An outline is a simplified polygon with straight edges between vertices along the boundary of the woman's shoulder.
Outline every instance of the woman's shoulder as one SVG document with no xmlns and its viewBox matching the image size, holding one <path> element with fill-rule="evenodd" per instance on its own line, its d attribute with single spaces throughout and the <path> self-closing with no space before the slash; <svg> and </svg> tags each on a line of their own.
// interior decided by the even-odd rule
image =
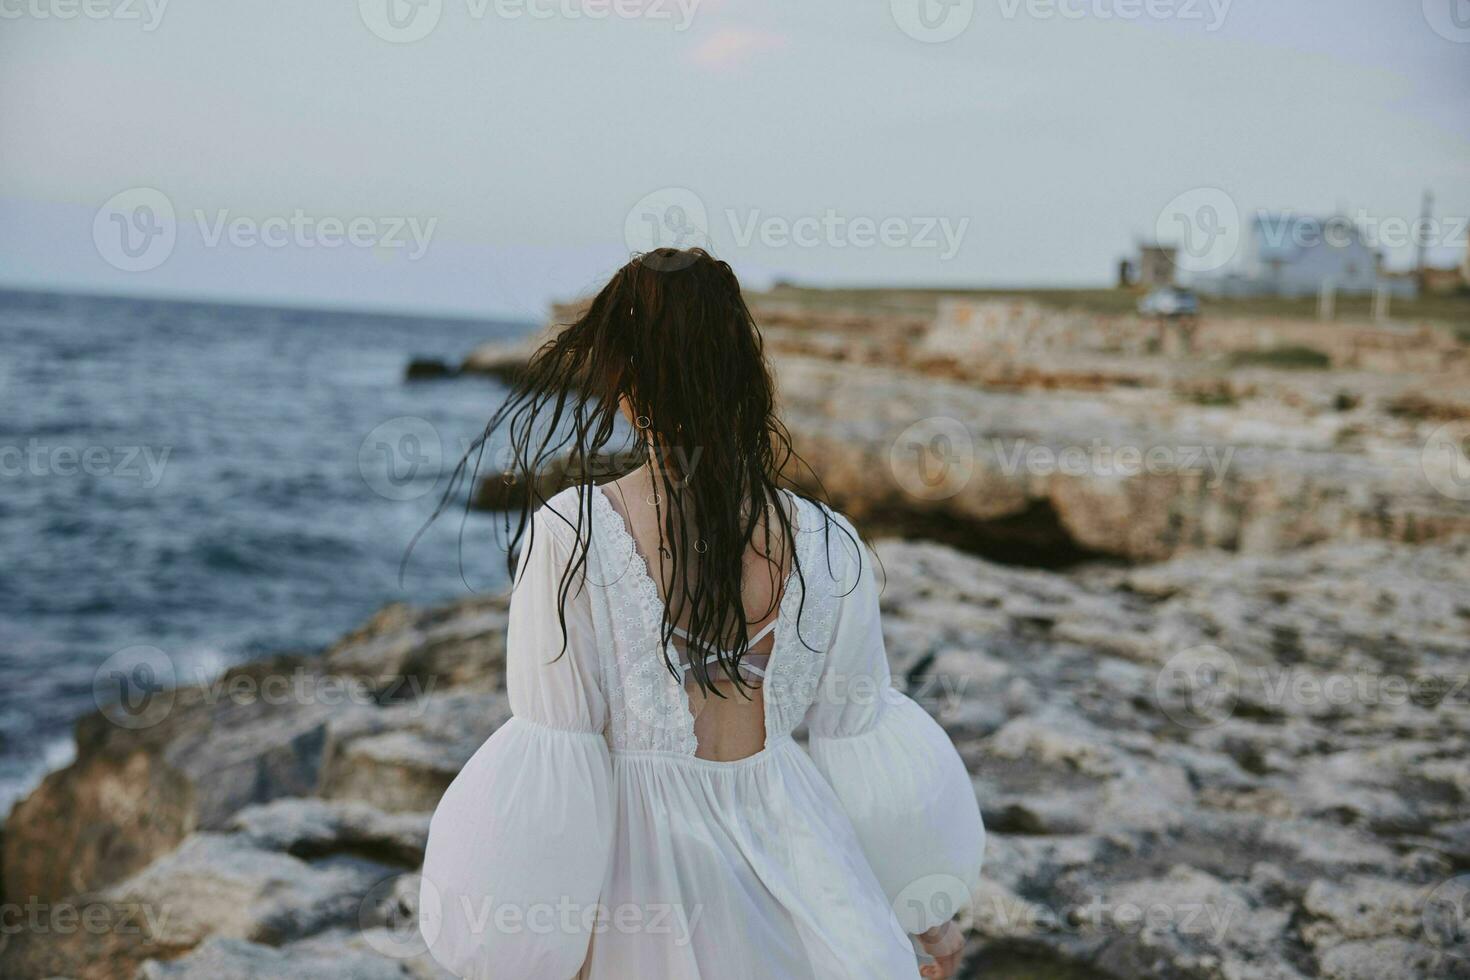
<svg viewBox="0 0 1470 980">
<path fill-rule="evenodd" d="M 842 529 L 853 536 L 857 536 L 856 527 L 849 517 L 828 503 L 790 488 L 784 488 L 784 494 L 790 505 L 790 514 L 798 525 L 798 530 L 802 532 Z"/>
<path fill-rule="evenodd" d="M 794 522 L 800 548 L 804 546 L 808 557 L 825 555 L 827 564 L 836 570 L 848 564 L 862 565 L 865 551 L 864 542 L 855 525 L 848 516 L 825 502 L 787 490 L 787 496 L 792 501 Z"/>
<path fill-rule="evenodd" d="M 546 529 L 565 545 L 571 545 L 580 538 L 587 541 L 590 535 L 589 506 L 592 502 L 590 494 L 598 491 L 589 485 L 573 485 L 555 493 L 533 511 L 532 520 L 537 529 Z"/>
</svg>

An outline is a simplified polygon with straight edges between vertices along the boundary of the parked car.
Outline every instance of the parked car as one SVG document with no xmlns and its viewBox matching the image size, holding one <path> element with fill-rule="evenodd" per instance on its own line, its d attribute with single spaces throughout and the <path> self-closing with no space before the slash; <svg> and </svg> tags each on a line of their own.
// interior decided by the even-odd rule
<svg viewBox="0 0 1470 980">
<path fill-rule="evenodd" d="M 1151 292 L 1139 302 L 1138 311 L 1141 316 L 1172 318 L 1199 316 L 1200 306 L 1197 296 L 1189 290 L 1177 287 L 1165 287 Z"/>
</svg>

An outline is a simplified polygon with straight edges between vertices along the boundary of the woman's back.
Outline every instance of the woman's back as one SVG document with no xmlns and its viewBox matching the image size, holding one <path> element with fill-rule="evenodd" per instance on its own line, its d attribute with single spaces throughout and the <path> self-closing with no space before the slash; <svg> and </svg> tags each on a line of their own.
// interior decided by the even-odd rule
<svg viewBox="0 0 1470 980">
<path fill-rule="evenodd" d="M 610 744 L 617 750 L 677 752 L 700 756 L 700 744 L 690 690 L 695 684 L 688 676 L 677 678 L 668 666 L 661 640 L 666 609 L 658 583 L 608 488 L 592 488 L 591 541 L 587 596 L 598 654 L 611 706 Z M 728 709 L 743 733 L 760 732 L 754 751 L 789 733 L 799 724 L 813 696 L 841 596 L 837 578 L 857 554 L 855 541 L 833 541 L 841 533 L 823 534 L 817 506 L 790 496 L 796 544 L 790 570 L 778 588 L 779 600 L 767 624 L 775 626 L 759 644 L 766 656 L 753 652 L 746 657 L 764 659 L 763 677 L 749 679 L 747 691 L 738 690 L 726 679 L 716 681 L 723 697 L 743 703 Z M 547 507 L 560 510 L 572 504 L 571 491 L 553 500 Z M 691 658 L 676 649 L 670 653 L 677 665 Z M 730 740 L 730 735 L 712 730 L 713 738 Z M 830 544 L 829 554 L 819 556 L 818 549 Z"/>
<path fill-rule="evenodd" d="M 946 924 L 977 886 L 984 831 L 967 771 L 938 724 L 892 687 L 879 620 L 877 568 L 850 524 L 820 503 L 784 489 L 794 452 L 774 410 L 774 388 L 757 329 L 729 267 L 700 251 L 659 250 L 620 269 L 583 314 L 541 347 L 485 431 L 506 430 L 514 471 L 533 488 L 553 469 L 573 472 L 575 486 L 524 508 L 511 545 L 518 558 L 507 636 L 507 685 L 513 717 L 482 746 L 444 795 L 431 823 L 421 894 L 420 923 L 435 959 L 463 978 L 890 978 L 915 974 L 916 960 L 908 936 Z M 631 436 L 642 463 L 627 477 L 597 487 L 591 472 L 619 432 Z M 811 737 L 805 749 L 792 736 L 803 724 Z"/>
</svg>

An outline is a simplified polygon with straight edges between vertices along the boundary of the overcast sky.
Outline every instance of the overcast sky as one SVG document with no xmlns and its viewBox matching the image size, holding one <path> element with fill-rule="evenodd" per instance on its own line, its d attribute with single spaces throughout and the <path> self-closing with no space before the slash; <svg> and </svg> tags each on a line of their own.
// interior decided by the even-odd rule
<svg viewBox="0 0 1470 980">
<path fill-rule="evenodd" d="M 548 300 L 586 291 L 652 239 L 707 242 L 750 282 L 1090 285 L 1110 282 L 1118 257 L 1172 219 L 1170 202 L 1225 201 L 1244 217 L 1263 209 L 1356 214 L 1386 225 L 1416 217 L 1426 187 L 1444 218 L 1470 217 L 1470 0 L 975 0 L 809 0 L 248 0 L 0 0 L 0 283 L 46 287 L 539 318 Z M 1436 254 L 1446 259 L 1465 239 L 1449 222 Z M 1389 249 L 1396 265 L 1412 260 L 1408 246 Z"/>
</svg>

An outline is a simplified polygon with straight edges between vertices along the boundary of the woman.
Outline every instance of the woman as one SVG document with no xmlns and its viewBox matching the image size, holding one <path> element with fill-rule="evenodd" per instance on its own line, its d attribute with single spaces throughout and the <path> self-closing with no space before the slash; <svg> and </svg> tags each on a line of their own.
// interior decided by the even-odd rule
<svg viewBox="0 0 1470 980">
<path fill-rule="evenodd" d="M 542 347 L 484 434 L 506 427 L 517 476 L 532 488 L 561 460 L 572 459 L 572 487 L 526 505 L 511 543 L 519 558 L 509 616 L 506 671 L 512 717 L 480 748 L 447 790 L 431 822 L 420 897 L 420 927 L 435 959 L 456 976 L 499 980 L 892 978 L 952 975 L 963 939 L 952 918 L 977 885 L 985 836 L 971 782 L 950 741 L 925 711 L 892 688 L 880 625 L 876 567 L 847 519 L 782 484 L 794 453 L 773 409 L 773 389 L 758 333 L 730 267 L 701 251 L 662 249 L 632 260 L 598 293 L 587 312 Z M 634 433 L 642 464 L 615 481 L 595 485 L 593 467 L 620 431 Z M 931 959 L 920 971 L 910 933 Z M 810 738 L 805 749 L 791 737 L 803 722 Z"/>
</svg>

